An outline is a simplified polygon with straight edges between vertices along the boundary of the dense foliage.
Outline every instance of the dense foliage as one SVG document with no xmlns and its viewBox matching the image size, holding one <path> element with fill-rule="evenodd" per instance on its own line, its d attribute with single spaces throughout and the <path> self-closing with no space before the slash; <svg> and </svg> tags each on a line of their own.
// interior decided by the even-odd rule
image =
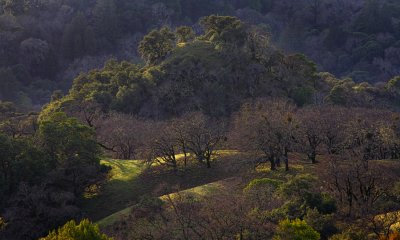
<svg viewBox="0 0 400 240">
<path fill-rule="evenodd" d="M 108 195 L 106 186 L 112 185 L 122 191 L 129 191 L 129 199 L 122 199 L 120 192 L 111 196 L 112 209 L 124 210 L 125 217 L 102 229 L 117 239 L 366 239 L 372 236 L 382 239 L 398 238 L 396 227 L 400 220 L 400 189 L 398 160 L 400 156 L 400 122 L 399 31 L 400 5 L 396 1 L 358 0 L 347 1 L 325 0 L 278 1 L 272 0 L 199 1 L 195 0 L 121 0 L 59 1 L 0 0 L 0 239 L 37 239 L 50 233 L 45 239 L 110 239 L 88 220 L 74 222 L 86 218 L 97 221 L 84 205 Z M 232 184 L 199 198 L 178 192 L 171 198 L 171 185 L 195 186 L 222 179 Z M 100 162 L 100 157 L 123 159 L 114 161 L 123 168 L 125 159 L 140 159 L 130 161 L 141 174 L 117 179 Z M 130 186 L 135 183 L 144 185 L 145 191 Z M 92 208 L 100 212 L 107 202 Z M 43 104 L 40 112 L 30 112 Z"/>
<path fill-rule="evenodd" d="M 137 45 L 142 36 L 155 28 L 160 28 L 167 25 L 172 30 L 162 30 L 173 32 L 177 28 L 177 41 L 183 43 L 193 38 L 193 33 L 201 32 L 196 23 L 201 17 L 212 14 L 237 16 L 245 23 L 254 24 L 272 33 L 272 42 L 289 52 L 300 52 L 305 54 L 317 63 L 320 70 L 330 72 L 341 77 L 350 77 L 357 83 L 364 81 L 372 83 L 388 80 L 399 74 L 399 5 L 397 1 L 358 0 L 346 1 L 322 0 L 281 1 L 271 0 L 200 1 L 190 0 L 153 0 L 144 2 L 140 0 L 130 1 L 104 0 L 76 1 L 41 1 L 5 0 L 0 2 L 0 53 L 0 100 L 16 102 L 22 110 L 31 108 L 48 102 L 52 91 L 60 88 L 65 92 L 79 72 L 102 66 L 104 62 L 112 56 L 120 60 L 140 61 L 137 55 L 146 47 Z M 240 29 L 244 27 L 237 21 L 228 31 L 208 26 L 214 20 L 200 21 L 209 33 L 206 38 L 220 41 L 233 40 L 240 45 Z M 167 38 L 172 36 L 165 33 L 157 36 L 158 30 L 145 37 L 154 41 L 162 36 Z M 172 49 L 171 39 L 169 44 L 165 42 L 161 56 Z M 182 25 L 193 26 L 194 30 L 178 28 Z M 147 55 L 143 60 L 152 62 L 153 56 Z"/>
<path fill-rule="evenodd" d="M 112 240 L 105 235 L 100 232 L 98 227 L 86 219 L 77 224 L 74 220 L 67 223 L 56 231 L 52 231 L 47 237 L 40 239 L 43 240 L 62 240 L 66 239 L 87 240 Z"/>
<path fill-rule="evenodd" d="M 46 232 L 72 218 L 79 216 L 79 209 L 77 205 L 77 201 L 86 186 L 99 178 L 100 167 L 98 158 L 99 150 L 98 146 L 94 139 L 94 130 L 80 123 L 76 119 L 68 117 L 63 113 L 53 113 L 38 123 L 38 129 L 28 133 L 30 117 L 20 121 L 26 123 L 25 127 L 15 129 L 14 135 L 6 135 L 10 123 L 4 122 L 4 132 L 0 136 L 0 189 L 1 193 L 0 206 L 6 220 L 6 226 L 5 231 L 0 233 L 0 236 L 6 239 L 29 239 L 42 236 Z"/>
</svg>

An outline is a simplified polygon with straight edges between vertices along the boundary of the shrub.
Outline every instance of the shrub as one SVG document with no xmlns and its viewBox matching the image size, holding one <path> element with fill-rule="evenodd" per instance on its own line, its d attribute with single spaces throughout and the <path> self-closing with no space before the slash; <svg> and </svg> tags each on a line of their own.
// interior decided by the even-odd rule
<svg viewBox="0 0 400 240">
<path fill-rule="evenodd" d="M 67 223 L 56 231 L 52 231 L 47 237 L 40 239 L 43 240 L 67 240 L 65 239 L 72 240 L 113 240 L 105 235 L 101 233 L 97 225 L 92 224 L 89 220 L 85 219 L 78 224 L 73 220 Z"/>
<path fill-rule="evenodd" d="M 367 234 L 363 230 L 354 228 L 355 227 L 352 227 L 339 234 L 336 234 L 330 238 L 328 239 L 331 240 L 367 240 L 368 238 Z"/>
<path fill-rule="evenodd" d="M 276 233 L 273 239 L 276 240 L 319 240 L 320 238 L 320 234 L 311 227 L 304 221 L 299 219 L 297 219 L 292 221 L 290 220 L 285 220 L 280 222 Z"/>
<path fill-rule="evenodd" d="M 304 220 L 313 228 L 318 231 L 323 239 L 327 239 L 327 237 L 332 235 L 336 233 L 338 231 L 337 230 L 334 224 L 333 215 L 324 215 L 319 212 L 316 208 L 312 209 L 308 208 L 307 211 L 306 215 L 304 216 Z"/>
<path fill-rule="evenodd" d="M 282 183 L 282 181 L 274 179 L 268 178 L 262 178 L 260 179 L 254 179 L 248 184 L 244 190 L 245 191 L 249 191 L 253 189 L 254 188 L 271 186 L 275 189 L 279 187 Z"/>
</svg>

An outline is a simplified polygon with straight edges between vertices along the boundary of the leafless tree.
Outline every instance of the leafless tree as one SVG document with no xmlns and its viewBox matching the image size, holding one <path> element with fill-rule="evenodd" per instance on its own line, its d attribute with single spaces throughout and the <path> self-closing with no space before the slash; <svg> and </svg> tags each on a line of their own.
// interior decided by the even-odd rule
<svg viewBox="0 0 400 240">
<path fill-rule="evenodd" d="M 347 215 L 350 216 L 354 215 L 365 216 L 373 210 L 374 204 L 387 192 L 389 187 L 384 177 L 379 173 L 378 169 L 367 168 L 363 159 L 348 158 L 344 160 L 331 160 L 330 164 L 329 175 L 330 175 L 329 180 L 331 191 L 338 201 L 343 206 L 347 209 Z"/>
<path fill-rule="evenodd" d="M 176 172 L 178 168 L 177 154 L 179 153 L 179 141 L 170 122 L 165 122 L 163 123 L 153 124 L 153 128 L 157 126 L 157 130 L 152 132 L 154 133 L 149 142 L 149 148 L 148 146 L 149 154 L 147 160 L 161 164 L 164 164 L 172 168 Z"/>
<path fill-rule="evenodd" d="M 211 168 L 211 159 L 215 156 L 217 148 L 222 142 L 225 138 L 225 130 L 223 125 L 220 121 L 213 120 L 207 117 L 201 113 L 193 113 L 185 116 L 182 123 L 184 127 L 186 134 L 187 139 L 186 143 L 187 143 L 186 147 L 196 158 L 201 163 L 206 162 L 207 168 Z"/>
<path fill-rule="evenodd" d="M 150 120 L 142 120 L 134 116 L 122 114 L 113 113 L 103 117 L 103 119 L 98 123 L 97 132 L 97 139 L 100 145 L 107 150 L 112 153 L 114 157 L 121 159 L 129 159 L 136 158 L 144 149 L 147 145 L 150 136 L 154 135 L 150 133 L 156 129 L 153 126 L 154 122 Z"/>
<path fill-rule="evenodd" d="M 244 104 L 241 110 L 235 115 L 231 132 L 232 141 L 236 141 L 236 145 L 244 150 L 261 153 L 262 157 L 258 159 L 257 163 L 261 163 L 266 160 L 270 162 L 271 166 L 271 170 L 276 170 L 280 165 L 280 159 L 284 160 L 286 170 L 289 170 L 289 163 L 288 154 L 292 149 L 295 142 L 295 137 L 298 130 L 298 124 L 295 117 L 293 105 L 286 101 L 280 100 L 273 101 L 260 100 Z"/>
<path fill-rule="evenodd" d="M 319 108 L 309 107 L 308 108 L 304 108 L 299 111 L 298 115 L 301 120 L 301 127 L 303 147 L 309 159 L 312 163 L 316 163 L 316 159 L 318 152 L 319 147 L 321 146 L 324 140 L 324 136 L 322 133 L 325 128 L 322 116 L 323 109 Z"/>
</svg>

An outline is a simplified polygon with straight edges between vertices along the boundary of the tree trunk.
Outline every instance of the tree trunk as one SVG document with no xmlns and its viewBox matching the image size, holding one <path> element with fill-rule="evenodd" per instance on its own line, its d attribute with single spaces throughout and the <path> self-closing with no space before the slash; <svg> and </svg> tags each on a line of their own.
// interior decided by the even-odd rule
<svg viewBox="0 0 400 240">
<path fill-rule="evenodd" d="M 269 157 L 269 159 L 271 166 L 271 170 L 274 171 L 276 170 L 276 167 L 274 157 Z"/>
<path fill-rule="evenodd" d="M 311 160 L 312 164 L 316 164 L 317 163 L 316 158 L 316 151 L 314 150 L 312 150 L 311 153 L 308 154 L 309 159 Z"/>
<path fill-rule="evenodd" d="M 285 167 L 285 171 L 289 171 L 289 164 L 288 151 L 289 150 L 285 149 L 284 157 Z"/>
<path fill-rule="evenodd" d="M 279 168 L 281 167 L 281 158 L 279 157 L 277 157 L 275 161 L 276 163 L 276 167 Z"/>
</svg>

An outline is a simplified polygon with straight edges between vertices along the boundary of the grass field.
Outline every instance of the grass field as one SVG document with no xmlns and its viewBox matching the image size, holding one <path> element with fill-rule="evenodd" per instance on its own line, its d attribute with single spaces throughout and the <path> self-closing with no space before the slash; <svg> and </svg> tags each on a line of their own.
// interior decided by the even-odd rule
<svg viewBox="0 0 400 240">
<path fill-rule="evenodd" d="M 149 170 L 144 162 L 139 160 L 102 160 L 101 163 L 108 166 L 112 169 L 106 182 L 102 184 L 91 187 L 91 191 L 82 200 L 82 207 L 85 215 L 94 221 L 98 221 L 117 212 L 129 211 L 126 209 L 135 204 L 144 196 L 150 196 L 157 197 L 175 192 L 179 190 L 192 189 L 191 191 L 202 191 L 208 187 L 212 187 L 214 184 L 206 185 L 220 180 L 235 176 L 237 170 L 233 168 L 229 158 L 239 153 L 232 151 L 218 151 L 219 161 L 213 162 L 211 170 L 203 166 L 195 164 L 186 170 L 182 170 L 177 173 L 163 169 L 162 166 L 154 166 Z M 202 185 L 203 187 L 195 188 Z"/>
<path fill-rule="evenodd" d="M 197 198 L 201 198 L 202 197 L 213 193 L 224 188 L 224 187 L 229 185 L 233 182 L 237 182 L 235 178 L 229 178 L 229 179 L 218 181 L 193 188 L 170 194 L 161 196 L 160 199 L 166 202 L 168 198 L 173 198 L 179 194 L 183 194 L 184 195 L 189 194 Z M 106 227 L 111 225 L 117 221 L 127 216 L 132 212 L 133 206 L 130 206 L 109 216 L 98 221 L 97 224 L 102 228 Z"/>
<path fill-rule="evenodd" d="M 138 197 L 138 194 L 148 191 L 146 185 L 142 184 L 138 178 L 145 168 L 143 161 L 135 160 L 102 160 L 101 163 L 112 168 L 107 183 L 102 186 L 99 190 L 99 194 L 89 198 L 83 199 L 83 208 L 86 214 L 93 219 L 98 219 L 117 211 L 121 208 L 128 206 L 131 201 L 135 201 Z"/>
</svg>

